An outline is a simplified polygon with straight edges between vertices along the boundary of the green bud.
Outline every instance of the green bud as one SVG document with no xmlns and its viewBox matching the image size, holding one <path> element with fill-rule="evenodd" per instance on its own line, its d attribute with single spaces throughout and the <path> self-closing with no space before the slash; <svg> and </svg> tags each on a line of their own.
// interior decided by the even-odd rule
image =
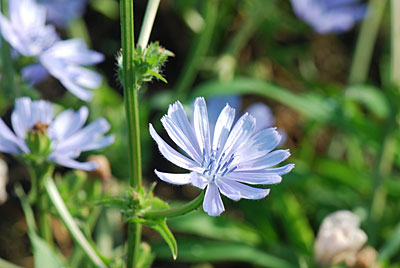
<svg viewBox="0 0 400 268">
<path fill-rule="evenodd" d="M 26 141 L 26 143 L 30 151 L 30 159 L 36 162 L 42 162 L 46 160 L 47 156 L 51 153 L 50 144 L 51 142 L 46 133 L 48 125 L 40 122 L 37 122 L 33 127 L 27 134 Z"/>
</svg>

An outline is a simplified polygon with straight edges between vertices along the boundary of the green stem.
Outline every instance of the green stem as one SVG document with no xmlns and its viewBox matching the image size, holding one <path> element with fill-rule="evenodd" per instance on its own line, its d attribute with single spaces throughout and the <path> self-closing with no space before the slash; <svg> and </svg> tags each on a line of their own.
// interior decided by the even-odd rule
<svg viewBox="0 0 400 268">
<path fill-rule="evenodd" d="M 135 81 L 136 79 L 133 67 L 133 59 L 134 55 L 133 50 L 135 49 L 134 40 L 134 25 L 133 0 L 122 0 L 120 4 L 122 50 L 123 56 L 123 74 L 124 100 L 127 119 L 128 131 L 129 157 L 129 161 L 130 179 L 129 183 L 131 187 L 136 188 L 141 185 L 142 181 L 141 152 L 140 139 L 139 109 L 138 104 L 138 89 Z M 140 245 L 141 237 L 141 225 L 137 223 L 129 223 L 128 230 L 128 247 L 127 268 L 136 267 Z"/>
<path fill-rule="evenodd" d="M 158 8 L 160 1 L 161 0 L 149 0 L 148 3 L 146 10 L 140 33 L 138 42 L 138 46 L 141 46 L 144 50 L 147 46 L 154 22 Z"/>
<path fill-rule="evenodd" d="M 391 80 L 396 86 L 400 86 L 400 16 L 399 18 L 400 12 L 400 0 L 391 0 L 391 42 L 392 57 L 391 62 Z"/>
<path fill-rule="evenodd" d="M 49 212 L 49 202 L 44 189 L 44 181 L 47 176 L 51 176 L 55 167 L 51 165 L 42 165 L 38 166 L 34 164 L 31 164 L 29 169 L 31 170 L 32 178 L 34 178 L 32 186 L 35 186 L 36 190 L 37 198 L 35 202 L 36 211 L 38 222 L 38 232 L 41 238 L 43 238 L 49 245 L 53 245 L 53 241 L 51 223 L 51 216 Z"/>
<path fill-rule="evenodd" d="M 205 55 L 211 42 L 212 37 L 215 27 L 216 22 L 218 17 L 217 11 L 218 4 L 216 0 L 205 0 L 205 25 L 203 30 L 193 43 L 190 51 L 186 61 L 182 69 L 183 71 L 178 79 L 176 87 L 176 91 L 179 97 L 184 99 L 187 98 L 187 93 L 192 85 L 196 77 L 202 57 Z"/>
<path fill-rule="evenodd" d="M 148 211 L 150 212 L 145 213 L 144 217 L 147 218 L 169 218 L 178 216 L 183 215 L 196 209 L 202 204 L 204 198 L 205 192 L 206 191 L 202 191 L 201 194 L 191 201 L 190 202 L 178 207 L 162 210 Z"/>
<path fill-rule="evenodd" d="M 360 31 L 358 37 L 354 56 L 350 72 L 349 78 L 349 82 L 353 84 L 360 83 L 364 83 L 367 78 L 372 57 L 373 51 L 377 36 L 380 24 L 382 20 L 383 15 L 387 0 L 369 0 L 368 10 L 366 16 L 362 23 Z"/>
<path fill-rule="evenodd" d="M 67 229 L 74 240 L 83 250 L 87 255 L 92 262 L 98 267 L 107 267 L 99 256 L 97 252 L 91 245 L 80 230 L 73 219 L 61 197 L 53 180 L 49 177 L 47 177 L 44 182 L 45 188 L 48 196 L 50 200 L 56 209 L 62 221 Z"/>
<path fill-rule="evenodd" d="M 11 56 L 11 49 L 9 43 L 5 39 L 1 37 L 1 53 L 2 71 L 3 79 L 2 87 L 4 90 L 4 96 L 11 102 L 13 101 L 15 96 L 19 96 L 19 89 L 16 85 L 15 76 L 15 72 L 14 67 Z M 5 15 L 8 13 L 7 6 L 7 0 L 1 0 L 1 13 Z"/>
<path fill-rule="evenodd" d="M 41 192 L 40 191 L 39 198 L 37 204 L 37 208 L 38 228 L 38 232 L 41 238 L 43 238 L 49 245 L 53 245 L 53 241 L 51 223 L 51 216 L 49 213 L 49 203 L 46 195 L 45 195 Z"/>
</svg>

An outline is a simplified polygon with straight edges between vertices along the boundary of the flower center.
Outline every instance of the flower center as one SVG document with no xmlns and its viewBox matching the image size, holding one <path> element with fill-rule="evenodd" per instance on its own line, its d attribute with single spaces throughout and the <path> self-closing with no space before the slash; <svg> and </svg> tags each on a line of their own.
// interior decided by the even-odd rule
<svg viewBox="0 0 400 268">
<path fill-rule="evenodd" d="M 49 126 L 49 124 L 46 124 L 39 121 L 40 122 L 36 122 L 33 126 L 31 130 L 32 133 L 37 134 L 46 134 L 46 132 Z"/>
<path fill-rule="evenodd" d="M 222 153 L 218 158 L 217 155 L 218 149 L 216 150 L 212 150 L 209 156 L 207 158 L 207 156 L 204 149 L 203 150 L 202 168 L 204 168 L 204 170 L 202 174 L 206 177 L 209 182 L 214 182 L 216 178 L 225 176 L 225 175 L 234 171 L 237 167 L 238 166 L 231 166 L 232 163 L 235 157 L 234 154 L 231 154 L 230 157 L 225 157 L 225 153 Z"/>
</svg>

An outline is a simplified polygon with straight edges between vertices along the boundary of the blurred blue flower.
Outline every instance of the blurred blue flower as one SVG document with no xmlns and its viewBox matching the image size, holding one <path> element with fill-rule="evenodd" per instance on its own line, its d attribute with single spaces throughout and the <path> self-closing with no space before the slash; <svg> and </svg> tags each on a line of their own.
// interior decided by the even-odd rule
<svg viewBox="0 0 400 268">
<path fill-rule="evenodd" d="M 354 24 L 364 18 L 366 11 L 366 5 L 361 4 L 362 0 L 291 0 L 294 12 L 300 18 L 312 26 L 315 31 L 322 34 L 329 33 L 339 33 L 347 31 L 352 28 Z"/>
<path fill-rule="evenodd" d="M 85 7 L 88 1 L 89 0 L 38 0 L 39 3 L 47 8 L 47 21 L 54 24 L 59 27 L 64 28 L 68 26 L 71 20 L 81 17 L 85 11 Z"/>
<path fill-rule="evenodd" d="M 50 74 L 59 80 L 67 90 L 81 99 L 87 101 L 91 99 L 93 95 L 91 90 L 99 87 L 103 78 L 97 73 L 81 66 L 97 64 L 105 59 L 102 54 L 88 49 L 85 43 L 79 39 L 73 39 L 61 41 L 55 31 L 53 26 L 45 25 L 46 13 L 46 9 L 32 0 L 12 0 L 9 6 L 9 20 L 0 13 L 0 25 L 1 33 L 6 40 L 21 54 L 28 57 L 34 57 L 37 61 L 36 63 L 26 66 L 22 70 L 22 77 L 32 85 L 41 81 Z"/>
<path fill-rule="evenodd" d="M 102 136 L 108 131 L 110 127 L 107 121 L 103 118 L 98 119 L 83 128 L 88 116 L 88 108 L 83 106 L 76 113 L 72 110 L 67 110 L 62 112 L 54 118 L 53 110 L 53 106 L 50 102 L 42 100 L 34 101 L 26 97 L 16 99 L 11 118 L 12 126 L 15 134 L 11 131 L 0 117 L 0 151 L 17 155 L 30 154 L 31 152 L 27 142 L 27 138 L 36 128 L 41 128 L 50 141 L 50 152 L 46 159 L 66 167 L 91 171 L 97 168 L 97 164 L 93 162 L 79 162 L 73 159 L 78 157 L 81 152 L 103 148 L 113 143 L 114 139 L 114 135 Z"/>
<path fill-rule="evenodd" d="M 210 129 L 212 133 L 214 126 L 221 111 L 227 103 L 236 110 L 235 116 L 238 115 L 237 111 L 241 109 L 242 105 L 242 100 L 240 96 L 236 95 L 230 95 L 226 96 L 218 96 L 208 99 L 208 107 L 210 123 Z M 266 128 L 274 127 L 275 123 L 275 119 L 269 106 L 263 103 L 260 102 L 252 104 L 244 111 L 250 114 L 256 119 L 255 133 Z M 281 141 L 279 145 L 280 147 L 286 142 L 287 136 L 286 132 L 284 130 L 277 128 L 278 133 L 281 135 Z"/>
<path fill-rule="evenodd" d="M 33 0 L 13 0 L 9 2 L 9 20 L 4 15 L 0 13 L 0 26 L 2 35 L 10 44 L 14 48 L 21 54 L 25 56 L 37 56 L 52 45 L 59 38 L 55 30 L 54 26 L 45 24 L 46 16 L 46 9 L 38 4 Z"/>
<path fill-rule="evenodd" d="M 281 182 L 281 175 L 288 173 L 295 166 L 291 164 L 276 168 L 271 168 L 288 158 L 290 154 L 288 150 L 278 150 L 272 151 L 279 143 L 281 138 L 275 128 L 269 128 L 255 133 L 256 121 L 254 117 L 246 113 L 232 127 L 236 111 L 227 104 L 220 114 L 216 122 L 214 131 L 210 133 L 210 127 L 207 109 L 204 98 L 196 98 L 194 105 L 193 119 L 191 124 L 179 100 L 170 106 L 168 112 L 161 121 L 169 136 L 187 155 L 182 154 L 170 147 L 156 132 L 151 124 L 149 126 L 151 135 L 158 145 L 160 151 L 166 159 L 180 167 L 192 171 L 188 173 L 174 174 L 155 171 L 158 177 L 165 182 L 181 185 L 190 183 L 203 190 L 207 187 L 203 204 L 203 210 L 212 216 L 218 216 L 225 210 L 220 194 L 221 193 L 231 199 L 236 201 L 242 198 L 251 199 L 261 199 L 268 195 L 269 189 L 259 188 L 248 186 L 253 185 L 275 184 Z"/>
</svg>

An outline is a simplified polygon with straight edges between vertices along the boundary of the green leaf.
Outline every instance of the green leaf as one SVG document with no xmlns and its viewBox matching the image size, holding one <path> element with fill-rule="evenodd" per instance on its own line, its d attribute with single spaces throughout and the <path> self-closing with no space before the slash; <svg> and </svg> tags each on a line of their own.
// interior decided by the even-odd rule
<svg viewBox="0 0 400 268">
<path fill-rule="evenodd" d="M 177 244 L 175 238 L 172 233 L 169 229 L 166 222 L 166 219 L 161 219 L 157 220 L 149 220 L 143 221 L 143 225 L 144 224 L 157 231 L 163 238 L 167 244 L 169 248 L 174 260 L 176 260 L 178 251 Z"/>
<path fill-rule="evenodd" d="M 288 268 L 297 267 L 297 266 L 287 261 L 271 255 L 260 249 L 245 244 L 224 242 L 187 239 L 179 239 L 180 253 L 179 261 L 188 262 L 205 262 L 228 261 L 237 261 L 250 263 L 261 267 Z M 157 255 L 158 258 L 165 259 L 169 257 L 168 250 L 163 244 L 157 244 L 152 246 L 153 250 Z"/>
<path fill-rule="evenodd" d="M 34 261 L 35 267 L 50 268 L 65 267 L 54 250 L 42 239 L 37 235 L 36 230 L 36 226 L 33 211 L 30 205 L 27 197 L 21 185 L 17 184 L 15 187 L 15 192 L 19 198 L 22 206 L 28 227 L 28 233 L 33 249 Z"/>
<path fill-rule="evenodd" d="M 32 244 L 33 249 L 34 261 L 34 266 L 37 267 L 45 268 L 49 268 L 66 267 L 62 263 L 57 254 L 53 251 L 49 245 L 34 232 L 29 232 L 29 237 Z"/>
<path fill-rule="evenodd" d="M 337 104 L 333 99 L 328 99 L 317 95 L 307 94 L 297 94 L 290 91 L 267 82 L 251 78 L 243 77 L 239 77 L 228 82 L 218 81 L 213 81 L 204 83 L 194 89 L 193 92 L 192 98 L 199 96 L 207 97 L 219 95 L 254 94 L 268 98 L 279 102 L 295 110 L 309 118 L 324 122 L 332 119 L 335 115 Z"/>
<path fill-rule="evenodd" d="M 389 115 L 390 109 L 389 104 L 383 92 L 379 89 L 372 86 L 364 85 L 353 86 L 348 88 L 345 95 L 347 99 L 357 101 L 364 105 L 371 112 L 380 118 L 385 118 Z"/>
<path fill-rule="evenodd" d="M 223 217 L 210 217 L 202 211 L 194 211 L 194 212 L 181 216 L 169 219 L 168 222 L 172 230 L 187 233 L 198 235 L 198 236 L 210 238 L 218 240 L 241 242 L 252 245 L 258 244 L 260 240 L 256 231 L 250 227 L 242 223 Z"/>
<path fill-rule="evenodd" d="M 379 252 L 379 255 L 378 260 L 381 261 L 385 261 L 396 255 L 400 250 L 400 224 L 398 224 L 390 238 L 383 246 Z"/>
<path fill-rule="evenodd" d="M 278 196 L 275 196 L 275 200 L 277 201 L 278 211 L 284 211 L 281 217 L 283 217 L 284 228 L 289 240 L 299 249 L 306 253 L 312 253 L 314 241 L 314 234 L 309 222 L 306 216 L 304 208 L 300 204 L 296 198 L 293 194 L 289 192 L 285 192 Z"/>
<path fill-rule="evenodd" d="M 168 83 L 166 79 L 157 72 L 156 72 L 152 70 L 148 70 L 147 73 L 153 76 L 154 76 L 165 83 Z"/>
</svg>

